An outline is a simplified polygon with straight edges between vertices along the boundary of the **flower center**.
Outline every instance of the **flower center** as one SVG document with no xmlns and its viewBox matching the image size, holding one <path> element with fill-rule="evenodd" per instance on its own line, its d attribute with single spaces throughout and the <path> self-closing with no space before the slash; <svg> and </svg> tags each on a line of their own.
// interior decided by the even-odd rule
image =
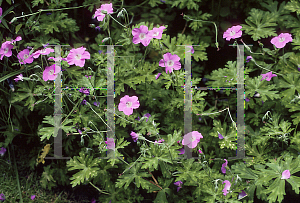
<svg viewBox="0 0 300 203">
<path fill-rule="evenodd" d="M 126 105 L 128 108 L 132 106 L 132 102 L 126 102 Z"/>
<path fill-rule="evenodd" d="M 152 35 L 154 36 L 158 36 L 159 32 L 156 32 Z"/>
<path fill-rule="evenodd" d="M 81 55 L 80 54 L 76 54 L 75 58 L 76 60 L 80 60 L 81 59 Z"/>
<path fill-rule="evenodd" d="M 282 37 L 281 37 L 279 40 L 279 42 L 282 42 L 286 39 Z"/>
<path fill-rule="evenodd" d="M 142 40 L 146 38 L 146 34 L 144 33 L 140 33 L 139 38 Z"/>
<path fill-rule="evenodd" d="M 45 48 L 44 50 L 41 50 L 40 53 L 45 53 L 46 52 Z"/>
<path fill-rule="evenodd" d="M 49 73 L 49 75 L 53 75 L 54 74 L 54 70 L 50 70 Z"/>
<path fill-rule="evenodd" d="M 171 67 L 175 64 L 174 63 L 173 60 L 169 60 L 167 63 L 168 66 Z"/>
<path fill-rule="evenodd" d="M 5 48 L 4 51 L 5 55 L 8 51 L 8 48 Z"/>
<path fill-rule="evenodd" d="M 236 34 L 235 31 L 230 31 L 230 35 L 233 36 Z"/>
<path fill-rule="evenodd" d="M 28 54 L 24 54 L 23 58 L 26 59 L 29 57 Z"/>
</svg>

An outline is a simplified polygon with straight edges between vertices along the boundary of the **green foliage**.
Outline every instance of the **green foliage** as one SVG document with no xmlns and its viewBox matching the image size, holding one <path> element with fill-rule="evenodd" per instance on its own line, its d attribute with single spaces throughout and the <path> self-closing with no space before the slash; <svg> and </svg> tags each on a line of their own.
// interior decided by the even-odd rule
<svg viewBox="0 0 300 203">
<path fill-rule="evenodd" d="M 84 183 L 90 179 L 97 176 L 98 174 L 99 168 L 97 167 L 100 161 L 102 160 L 95 158 L 94 160 L 93 156 L 85 155 L 82 151 L 81 153 L 80 151 L 79 156 L 72 157 L 74 158 L 68 161 L 67 162 L 67 166 L 69 171 L 77 170 L 81 170 L 75 174 L 70 178 L 72 186 L 73 187 L 80 184 L 80 183 Z"/>
<path fill-rule="evenodd" d="M 242 29 L 240 30 L 244 30 L 247 34 L 251 35 L 252 39 L 255 41 L 260 40 L 258 39 L 265 38 L 271 36 L 276 36 L 275 30 L 274 26 L 276 26 L 276 14 L 271 13 L 267 11 L 263 11 L 258 9 L 253 8 L 249 14 L 251 15 L 244 21 L 248 24 L 240 24 L 242 25 Z"/>
</svg>

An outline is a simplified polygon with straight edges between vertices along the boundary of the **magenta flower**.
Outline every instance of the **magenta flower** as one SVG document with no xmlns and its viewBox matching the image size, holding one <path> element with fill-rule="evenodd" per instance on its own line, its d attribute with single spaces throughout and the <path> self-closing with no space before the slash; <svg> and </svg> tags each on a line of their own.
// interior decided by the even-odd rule
<svg viewBox="0 0 300 203">
<path fill-rule="evenodd" d="M 79 91 L 79 92 L 83 93 L 88 96 L 90 93 L 88 89 L 84 89 L 84 91 L 82 87 Z"/>
<path fill-rule="evenodd" d="M 248 102 L 251 100 L 249 98 L 245 98 L 245 101 Z"/>
<path fill-rule="evenodd" d="M 44 71 L 43 72 L 43 80 L 46 81 L 51 80 L 55 80 L 57 76 L 57 74 L 61 71 L 61 67 L 57 66 L 56 67 L 54 63 L 53 65 L 46 67 Z"/>
<path fill-rule="evenodd" d="M 138 138 L 138 134 L 134 133 L 136 132 L 131 131 L 131 134 L 130 134 L 132 138 L 134 141 L 135 142 L 137 142 Z"/>
<path fill-rule="evenodd" d="M 150 29 L 149 34 L 152 38 L 161 39 L 162 37 L 163 30 L 167 28 L 163 26 L 158 27 L 160 28 L 153 28 L 153 30 L 151 30 Z"/>
<path fill-rule="evenodd" d="M 98 17 L 97 18 L 98 21 L 103 21 L 103 20 L 105 16 L 105 14 L 103 13 L 112 14 L 113 12 L 112 3 L 108 4 L 102 4 L 101 7 L 96 10 L 94 17 L 94 18 Z"/>
<path fill-rule="evenodd" d="M 179 189 L 183 187 L 181 187 L 183 183 L 182 181 L 178 181 L 173 184 L 179 187 L 177 187 L 177 192 L 179 192 Z"/>
<path fill-rule="evenodd" d="M 35 195 L 31 195 L 31 199 L 34 200 L 36 196 Z"/>
<path fill-rule="evenodd" d="M 21 80 L 22 82 L 23 80 L 23 75 L 21 74 L 15 77 L 17 78 L 13 79 L 17 82 Z"/>
<path fill-rule="evenodd" d="M 82 105 L 86 105 L 86 101 L 87 102 L 84 98 L 83 101 L 81 103 Z"/>
<path fill-rule="evenodd" d="M 67 57 L 67 61 L 69 65 L 71 65 L 75 64 L 76 66 L 83 67 L 85 63 L 85 59 L 90 59 L 90 53 L 86 51 L 85 52 L 86 48 L 82 47 L 79 48 L 70 50 L 70 52 Z"/>
<path fill-rule="evenodd" d="M 181 152 L 178 154 L 180 155 L 185 153 L 185 150 L 186 149 L 182 148 L 177 151 Z"/>
<path fill-rule="evenodd" d="M 130 96 L 126 95 L 120 99 L 120 102 L 118 106 L 119 111 L 123 111 L 125 115 L 131 115 L 133 113 L 133 109 L 137 109 L 140 105 L 138 99 L 138 97 L 136 96 L 128 97 Z"/>
<path fill-rule="evenodd" d="M 161 73 L 156 74 L 158 75 L 154 75 L 156 76 L 156 81 L 158 79 L 161 74 Z"/>
<path fill-rule="evenodd" d="M 14 46 L 12 45 L 10 41 L 8 41 L 4 42 L 1 46 L 0 53 L 1 57 L 1 61 L 2 60 L 4 56 L 9 57 L 12 55 L 12 51 L 11 50 Z"/>
<path fill-rule="evenodd" d="M 230 39 L 234 39 L 238 38 L 242 36 L 242 31 L 240 29 L 243 27 L 239 25 L 235 26 L 231 26 L 233 27 L 227 29 L 225 33 L 224 31 L 223 38 L 226 38 L 227 41 L 230 41 Z"/>
<path fill-rule="evenodd" d="M 155 144 L 156 143 L 161 143 L 165 141 L 162 139 L 158 141 L 155 140 L 154 146 Z"/>
<path fill-rule="evenodd" d="M 32 54 L 33 59 L 34 58 L 37 58 L 41 55 L 47 55 L 52 52 L 54 52 L 54 49 L 48 48 L 44 48 L 46 49 L 39 50 Z"/>
<path fill-rule="evenodd" d="M 81 136 L 82 135 L 82 131 L 79 129 L 78 128 L 78 132 Z"/>
<path fill-rule="evenodd" d="M 115 149 L 115 145 L 114 140 L 113 138 L 107 138 L 107 141 L 104 142 L 107 144 L 107 149 L 113 149 L 114 150 Z"/>
<path fill-rule="evenodd" d="M 192 46 L 187 46 L 187 47 L 192 49 L 187 52 L 191 52 L 193 55 L 194 51 L 194 48 Z"/>
<path fill-rule="evenodd" d="M 200 138 L 204 138 L 203 137 L 198 131 L 194 131 L 189 133 L 188 132 L 185 136 L 184 134 L 184 139 L 182 141 L 182 145 L 186 145 L 190 148 L 195 148 L 200 141 Z"/>
<path fill-rule="evenodd" d="M 132 31 L 133 38 L 132 42 L 135 44 L 141 43 L 145 46 L 148 46 L 152 37 L 151 33 L 149 33 L 148 28 L 147 26 L 141 25 L 140 28 L 134 28 Z"/>
<path fill-rule="evenodd" d="M 67 59 L 66 58 L 58 57 L 60 58 L 49 57 L 48 60 L 61 61 L 62 60 L 67 61 Z"/>
<path fill-rule="evenodd" d="M 162 58 L 159 62 L 159 66 L 163 67 L 167 67 L 165 68 L 167 74 L 169 70 L 169 73 L 173 72 L 173 68 L 174 70 L 178 70 L 181 69 L 181 63 L 179 62 L 180 58 L 179 56 L 175 54 L 173 56 L 171 53 L 167 53 L 163 55 L 163 60 Z"/>
<path fill-rule="evenodd" d="M 201 154 L 203 154 L 203 153 L 199 148 L 198 152 Z"/>
<path fill-rule="evenodd" d="M 217 130 L 219 139 L 223 139 L 225 138 L 221 135 L 223 134 L 220 134 Z"/>
<path fill-rule="evenodd" d="M 224 159 L 226 162 L 222 164 L 221 170 L 223 174 L 226 174 L 226 168 L 225 167 L 227 166 L 228 162 L 226 159 Z"/>
<path fill-rule="evenodd" d="M 11 40 L 11 43 L 15 43 L 15 42 L 23 40 L 22 39 L 22 37 L 21 36 L 17 36 L 15 40 Z"/>
<path fill-rule="evenodd" d="M 0 151 L 0 155 L 3 156 L 5 154 L 6 150 L 6 148 L 2 147 Z"/>
<path fill-rule="evenodd" d="M 5 197 L 3 193 L 0 194 L 0 199 L 1 201 L 5 201 Z M 1 10 L 2 12 L 2 9 Z"/>
<path fill-rule="evenodd" d="M 267 80 L 265 81 L 270 81 L 272 77 L 278 76 L 276 74 L 272 74 L 272 70 L 271 72 L 269 72 L 265 74 L 261 74 L 263 78 L 262 77 L 261 81 L 265 79 Z"/>
<path fill-rule="evenodd" d="M 284 170 L 286 171 L 283 171 L 281 179 L 289 179 L 290 177 L 290 171 L 288 170 Z"/>
<path fill-rule="evenodd" d="M 293 38 L 292 40 L 292 35 L 288 33 L 281 33 L 280 35 L 271 39 L 271 43 L 274 45 L 275 45 L 276 48 L 283 48 L 288 42 L 292 42 Z"/>
<path fill-rule="evenodd" d="M 32 55 L 29 55 L 30 52 L 29 49 L 24 49 L 23 51 L 19 52 L 17 56 L 19 60 L 19 63 L 22 64 L 29 64 L 33 62 L 33 58 Z"/>
<path fill-rule="evenodd" d="M 2 8 L 0 6 L 0 16 L 2 16 Z M 0 20 L 0 24 L 2 21 L 3 20 Z"/>
<path fill-rule="evenodd" d="M 247 64 L 252 58 L 252 56 L 247 56 L 246 60 Z"/>
<path fill-rule="evenodd" d="M 226 196 L 228 192 L 229 188 L 230 190 L 231 184 L 228 180 L 225 180 L 222 184 L 226 183 L 225 184 L 225 186 L 223 190 L 222 189 L 223 195 L 225 195 Z"/>
<path fill-rule="evenodd" d="M 148 119 L 151 115 L 148 113 L 147 112 L 144 116 L 145 117 L 147 117 L 146 123 L 148 120 Z"/>
<path fill-rule="evenodd" d="M 91 203 L 96 203 L 96 200 L 93 198 L 91 201 Z"/>
<path fill-rule="evenodd" d="M 100 102 L 94 102 L 93 104 L 98 107 L 99 107 Z"/>
<path fill-rule="evenodd" d="M 86 78 L 91 79 L 92 76 L 89 76 L 85 75 L 85 77 L 88 77 Z"/>
<path fill-rule="evenodd" d="M 239 200 L 247 196 L 246 192 L 242 190 L 242 192 L 240 194 L 239 192 L 238 199 Z"/>
</svg>

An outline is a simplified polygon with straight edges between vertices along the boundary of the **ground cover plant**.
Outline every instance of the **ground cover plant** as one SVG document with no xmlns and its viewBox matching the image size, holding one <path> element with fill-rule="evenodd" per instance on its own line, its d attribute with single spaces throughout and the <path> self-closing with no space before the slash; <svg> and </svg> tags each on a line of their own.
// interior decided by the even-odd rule
<svg viewBox="0 0 300 203">
<path fill-rule="evenodd" d="M 0 147 L 1 173 L 0 200 L 6 202 L 158 202 L 278 202 L 294 201 L 299 198 L 300 176 L 299 156 L 300 88 L 299 84 L 300 62 L 299 1 L 250 0 L 245 2 L 241 1 L 176 0 L 172 1 L 151 0 L 141 1 L 49 0 L 17 1 L 0 1 L 0 12 L 1 106 Z M 233 159 L 240 150 L 237 146 L 238 115 L 237 102 L 244 99 L 245 141 L 245 157 Z M 62 96 L 61 103 L 62 109 L 59 124 L 62 134 L 62 155 L 71 159 L 46 159 L 55 155 L 56 139 L 58 135 L 56 105 L 58 93 Z M 241 63 L 237 57 L 241 46 L 236 45 L 243 45 L 244 53 L 242 60 L 245 92 L 242 99 L 237 96 L 240 78 L 237 74 Z M 185 119 L 189 110 L 191 114 L 191 130 L 187 132 Z M 188 73 L 189 56 L 191 56 L 191 85 Z M 82 196 L 71 199 L 65 190 Z M 57 89 L 58 77 L 61 77 L 61 89 Z M 113 98 L 115 104 L 110 107 L 109 98 Z M 113 85 L 114 95 L 107 95 Z M 189 85 L 193 88 L 191 92 L 187 91 Z M 201 90 L 194 87 L 210 87 Z M 115 119 L 110 119 L 109 115 L 114 115 Z M 113 137 L 108 136 L 113 131 Z"/>
</svg>

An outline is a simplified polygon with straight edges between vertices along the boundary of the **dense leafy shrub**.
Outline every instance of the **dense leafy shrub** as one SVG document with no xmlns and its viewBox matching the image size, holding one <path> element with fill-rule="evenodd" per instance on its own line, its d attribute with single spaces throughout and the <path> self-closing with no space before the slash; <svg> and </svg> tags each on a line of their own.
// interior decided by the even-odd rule
<svg viewBox="0 0 300 203">
<path fill-rule="evenodd" d="M 1 96 L 1 146 L 3 150 L 12 145 L 27 149 L 28 157 L 27 168 L 33 170 L 41 169 L 40 185 L 49 190 L 62 185 L 76 187 L 89 184 L 100 193 L 99 202 L 253 202 L 259 199 L 266 202 L 282 202 L 285 194 L 289 198 L 298 197 L 300 184 L 299 171 L 299 139 L 298 125 L 300 121 L 299 84 L 300 62 L 299 1 L 294 0 L 281 2 L 269 0 L 230 1 L 182 0 L 171 1 L 147 0 L 143 2 L 121 1 L 108 1 L 40 0 L 16 2 L 8 0 L 0 3 L 2 10 L 1 21 Z M 252 159 L 228 159 L 236 156 L 237 121 L 235 115 L 237 111 L 237 92 L 232 89 L 217 89 L 224 87 L 237 87 L 237 44 L 245 45 L 244 73 L 245 79 L 245 154 Z M 45 159 L 46 155 L 54 157 L 53 142 L 57 134 L 54 111 L 55 95 L 60 93 L 55 90 L 54 81 L 58 74 L 62 74 L 62 116 L 61 123 L 63 156 L 72 158 L 57 160 Z M 192 53 L 192 86 L 215 87 L 214 91 L 192 89 L 192 132 L 186 134 L 184 124 L 186 91 L 187 80 L 184 66 L 188 50 Z M 115 139 L 106 136 L 109 127 L 105 118 L 110 112 L 107 106 L 107 86 L 111 85 L 107 79 L 114 71 Z M 62 45 L 61 58 L 57 58 L 53 45 Z M 185 158 L 187 146 L 192 148 L 192 159 Z M 105 45 L 116 45 L 112 54 Z M 61 69 L 53 59 L 61 60 Z M 187 48 L 177 45 L 199 45 Z M 112 56 L 114 67 L 110 66 Z M 112 153 L 115 158 L 108 158 Z"/>
</svg>

